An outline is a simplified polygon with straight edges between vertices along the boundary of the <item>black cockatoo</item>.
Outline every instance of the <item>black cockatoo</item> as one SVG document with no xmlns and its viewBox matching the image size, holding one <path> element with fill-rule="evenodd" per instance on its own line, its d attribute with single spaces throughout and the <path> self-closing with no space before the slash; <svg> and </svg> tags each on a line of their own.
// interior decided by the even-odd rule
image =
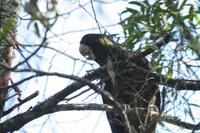
<svg viewBox="0 0 200 133">
<path fill-rule="evenodd" d="M 107 65 L 108 77 L 110 77 L 103 80 L 105 84 L 104 89 L 109 92 L 120 104 L 125 105 L 134 109 L 138 111 L 137 108 L 142 108 L 147 110 L 142 113 L 135 113 L 138 115 L 127 115 L 130 122 L 131 126 L 134 126 L 138 133 L 151 133 L 155 132 L 156 124 L 155 119 L 153 122 L 151 118 L 148 118 L 148 111 L 149 107 L 152 104 L 156 106 L 159 111 L 160 105 L 160 95 L 158 87 L 155 83 L 149 82 L 147 74 L 137 69 L 130 70 L 132 69 L 131 64 L 133 64 L 146 70 L 150 71 L 150 65 L 147 59 L 144 57 L 132 60 L 131 56 L 135 53 L 128 52 L 112 40 L 109 36 L 101 34 L 88 34 L 83 36 L 80 42 L 79 52 L 85 57 L 90 60 L 94 60 L 101 66 Z M 125 133 L 125 130 L 121 116 L 117 113 L 113 112 L 107 112 L 107 117 L 113 133 Z M 106 104 L 110 104 L 108 100 L 103 97 L 103 102 Z"/>
</svg>

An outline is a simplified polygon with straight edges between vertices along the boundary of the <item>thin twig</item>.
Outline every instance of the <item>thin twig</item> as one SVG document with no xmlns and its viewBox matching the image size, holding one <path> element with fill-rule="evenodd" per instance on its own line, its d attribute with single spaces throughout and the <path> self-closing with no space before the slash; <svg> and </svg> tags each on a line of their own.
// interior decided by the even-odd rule
<svg viewBox="0 0 200 133">
<path fill-rule="evenodd" d="M 21 101 L 17 104 L 16 104 L 12 107 L 6 111 L 3 112 L 3 116 L 7 115 L 8 114 L 14 110 L 14 109 L 18 108 L 23 104 L 29 101 L 37 96 L 38 96 L 39 92 L 40 91 L 37 91 L 35 92 L 29 96 L 24 99 L 20 100 Z"/>
</svg>

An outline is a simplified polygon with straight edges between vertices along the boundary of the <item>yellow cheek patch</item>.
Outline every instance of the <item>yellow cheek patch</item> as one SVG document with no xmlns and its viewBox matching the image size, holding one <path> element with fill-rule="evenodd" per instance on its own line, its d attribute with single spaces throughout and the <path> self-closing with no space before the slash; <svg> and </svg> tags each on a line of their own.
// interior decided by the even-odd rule
<svg viewBox="0 0 200 133">
<path fill-rule="evenodd" d="M 113 42 L 109 39 L 106 37 L 102 38 L 100 38 L 99 41 L 104 45 L 113 45 Z"/>
</svg>

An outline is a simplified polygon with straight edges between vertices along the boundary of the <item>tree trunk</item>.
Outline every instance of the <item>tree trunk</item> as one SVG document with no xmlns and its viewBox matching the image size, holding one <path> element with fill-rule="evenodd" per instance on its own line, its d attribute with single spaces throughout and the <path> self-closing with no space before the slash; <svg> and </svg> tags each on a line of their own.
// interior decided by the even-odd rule
<svg viewBox="0 0 200 133">
<path fill-rule="evenodd" d="M 1 63 L 0 68 L 0 119 L 1 119 L 4 108 L 5 102 L 7 101 L 8 89 L 7 87 L 10 79 L 10 72 L 3 67 L 3 65 L 8 66 L 9 66 L 10 68 L 12 59 L 14 56 L 13 51 L 13 47 L 18 44 L 17 43 L 15 39 L 16 33 L 17 16 L 19 7 L 20 0 L 0 0 L 0 65 Z"/>
</svg>

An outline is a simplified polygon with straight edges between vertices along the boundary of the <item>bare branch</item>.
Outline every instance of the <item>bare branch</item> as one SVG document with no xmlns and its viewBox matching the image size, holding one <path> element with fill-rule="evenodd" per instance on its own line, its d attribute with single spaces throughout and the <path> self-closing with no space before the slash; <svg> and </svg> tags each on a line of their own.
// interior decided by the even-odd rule
<svg viewBox="0 0 200 133">
<path fill-rule="evenodd" d="M 24 99 L 20 100 L 21 101 L 17 104 L 16 104 L 12 107 L 6 111 L 4 111 L 2 116 L 4 116 L 8 114 L 14 110 L 15 109 L 19 107 L 23 104 L 31 100 L 37 96 L 38 96 L 39 92 L 40 91 L 37 91 L 35 92 L 29 96 Z"/>
<path fill-rule="evenodd" d="M 7 120 L 2 123 L 0 123 L 0 131 L 3 132 L 10 132 L 15 131 L 19 129 L 26 124 L 31 121 L 46 114 L 46 111 L 54 107 L 57 103 L 61 101 L 67 96 L 74 92 L 80 88 L 84 86 L 88 83 L 91 84 L 90 81 L 91 81 L 97 78 L 98 73 L 102 73 L 102 68 L 101 68 L 97 70 L 99 71 L 94 71 L 94 72 L 85 76 L 78 82 L 73 83 L 65 88 L 48 99 L 32 108 L 29 110 L 21 114 L 19 114 Z"/>
<path fill-rule="evenodd" d="M 126 129 L 129 133 L 133 133 L 132 132 L 131 130 L 134 128 L 130 128 L 130 123 L 129 123 L 127 115 L 120 105 L 109 93 L 104 91 L 100 89 L 95 85 L 90 82 L 98 77 L 96 76 L 100 74 L 98 73 L 102 73 L 103 69 L 101 68 L 89 74 L 82 78 L 78 79 L 78 82 L 76 82 L 70 85 L 61 91 L 57 93 L 45 101 L 34 107 L 26 112 L 15 116 L 11 118 L 0 124 L 0 130 L 5 132 L 18 130 L 20 128 L 29 122 L 37 118 L 46 114 L 48 109 L 55 107 L 58 102 L 62 101 L 65 97 L 79 89 L 84 86 L 87 85 L 94 89 L 97 93 L 100 93 L 111 102 L 117 110 L 121 113 L 123 120 L 125 124 Z"/>
<path fill-rule="evenodd" d="M 106 77 L 106 71 L 105 66 L 102 67 L 81 78 L 71 75 L 66 75 L 61 73 L 53 72 L 46 72 L 38 70 L 30 69 L 16 69 L 16 67 L 12 68 L 7 67 L 0 64 L 0 66 L 5 67 L 7 71 L 8 70 L 15 72 L 28 72 L 35 73 L 35 76 L 57 76 L 65 78 L 69 78 L 77 81 L 68 86 L 45 101 L 39 104 L 27 111 L 21 114 L 19 114 L 11 118 L 0 124 L 0 130 L 5 132 L 18 130 L 20 128 L 29 122 L 50 112 L 48 112 L 51 108 L 56 110 L 57 108 L 57 111 L 65 108 L 62 107 L 57 105 L 60 101 L 64 100 L 67 96 L 81 88 L 86 85 L 90 86 L 93 89 L 98 93 L 99 93 L 110 101 L 116 110 L 121 113 L 125 127 L 126 127 L 127 132 L 131 133 L 132 132 L 130 126 L 126 112 L 122 109 L 121 105 L 107 92 L 103 91 L 100 89 L 95 85 L 90 82 L 93 81 L 93 80 Z M 180 80 L 166 78 L 165 76 L 153 73 L 148 71 L 133 64 L 132 63 L 130 69 L 125 69 L 127 70 L 122 71 L 122 73 L 125 71 L 130 71 L 134 69 L 138 69 L 139 70 L 146 75 L 148 75 L 148 79 L 152 82 L 157 82 L 155 83 L 161 84 L 172 87 L 174 87 L 178 90 L 182 90 L 187 89 L 193 90 L 195 86 L 196 90 L 200 90 L 200 85 L 199 81 L 184 80 L 178 79 Z M 146 52 L 146 53 L 139 55 L 133 57 L 135 58 L 148 54 L 150 54 L 150 52 Z"/>
<path fill-rule="evenodd" d="M 37 53 L 42 47 L 45 43 L 47 39 L 47 37 L 46 37 L 49 30 L 50 29 L 46 28 L 43 39 L 42 39 L 41 43 L 35 51 L 30 54 L 32 55 L 30 55 L 23 60 L 23 61 L 18 63 L 17 65 L 12 68 L 15 69 L 21 65 L 27 62 L 29 61 L 27 60 L 30 60 L 33 56 L 37 54 Z"/>
<path fill-rule="evenodd" d="M 61 111 L 81 110 L 87 110 L 106 111 L 111 111 L 109 112 L 117 111 L 112 106 L 104 104 L 96 104 L 93 103 L 89 104 L 64 104 L 56 105 L 51 108 L 44 110 L 45 109 L 45 105 L 44 104 L 38 105 L 32 109 L 27 111 L 27 112 L 20 114 L 0 124 L 0 130 L 3 132 L 15 131 L 16 130 L 23 126 L 25 122 L 25 124 L 29 122 L 30 118 L 37 118 L 39 114 L 40 115 L 44 114 L 55 113 Z M 177 126 L 185 128 L 191 130 L 195 128 L 195 130 L 199 130 L 200 129 L 199 125 L 197 128 L 195 124 L 188 123 L 182 121 L 176 117 L 173 117 L 169 115 L 164 114 L 154 117 L 159 121 L 163 121 Z M 133 108 L 132 111 L 128 113 L 132 115 L 134 114 L 137 115 L 135 110 Z M 143 112 L 147 109 L 141 108 L 136 108 L 141 112 Z"/>
<path fill-rule="evenodd" d="M 90 110 L 103 111 L 107 111 L 111 112 L 112 111 L 113 113 L 114 109 L 112 106 L 105 104 L 98 104 L 94 103 L 86 104 L 79 104 L 73 103 L 71 104 L 61 104 L 57 105 L 51 109 L 47 111 L 50 111 L 47 113 L 52 113 L 60 111 L 64 111 L 77 110 L 82 110 L 80 111 L 88 110 L 86 111 Z"/>
<path fill-rule="evenodd" d="M 190 130 L 195 130 L 193 129 L 198 130 L 200 130 L 200 126 L 197 124 L 198 125 L 194 124 L 193 124 L 186 122 L 181 121 L 179 118 L 172 116 L 174 117 L 167 115 L 162 115 L 160 118 L 160 120 L 166 122 L 177 126 L 180 127 Z"/>
<path fill-rule="evenodd" d="M 155 82 L 161 85 L 169 86 L 178 90 L 190 90 L 199 91 L 200 89 L 200 81 L 196 80 L 177 79 L 167 78 L 166 76 L 159 74 L 154 73 L 140 67 L 134 64 L 130 64 L 131 66 L 130 68 L 123 71 L 121 71 L 125 73 L 128 71 L 130 72 L 135 70 L 137 69 L 139 70 L 146 75 L 148 75 L 148 80 L 149 78 L 151 82 Z M 28 72 L 35 73 L 37 74 L 27 78 L 27 80 L 35 77 L 42 76 L 57 76 L 65 78 L 67 78 L 78 81 L 83 81 L 81 80 L 83 79 L 73 75 L 68 75 L 60 73 L 54 72 L 47 72 L 34 69 L 19 69 L 11 68 L 1 63 L 0 62 L 0 66 L 4 67 L 6 70 L 16 72 Z M 102 78 L 106 76 L 106 71 L 105 66 L 102 67 L 89 74 L 88 76 L 92 76 L 92 75 L 96 74 L 93 80 L 95 79 Z M 14 84 L 13 85 L 17 85 L 23 82 L 21 81 L 19 81 L 19 83 L 17 82 Z M 10 86 L 7 87 L 12 87 L 12 85 Z M 98 72 L 101 71 L 100 73 Z M 24 81 L 26 81 L 25 79 Z"/>
<path fill-rule="evenodd" d="M 136 71 L 134 70 L 138 70 L 145 75 L 147 75 L 148 82 L 151 82 L 156 83 L 162 85 L 163 85 L 174 88 L 177 90 L 181 91 L 182 90 L 187 90 L 200 91 L 200 81 L 198 80 L 193 80 L 179 79 L 175 79 L 169 78 L 164 75 L 159 74 L 151 72 L 132 63 L 130 63 L 130 68 L 122 71 L 121 73 L 127 73 L 127 71 L 130 72 L 130 73 Z"/>
</svg>

